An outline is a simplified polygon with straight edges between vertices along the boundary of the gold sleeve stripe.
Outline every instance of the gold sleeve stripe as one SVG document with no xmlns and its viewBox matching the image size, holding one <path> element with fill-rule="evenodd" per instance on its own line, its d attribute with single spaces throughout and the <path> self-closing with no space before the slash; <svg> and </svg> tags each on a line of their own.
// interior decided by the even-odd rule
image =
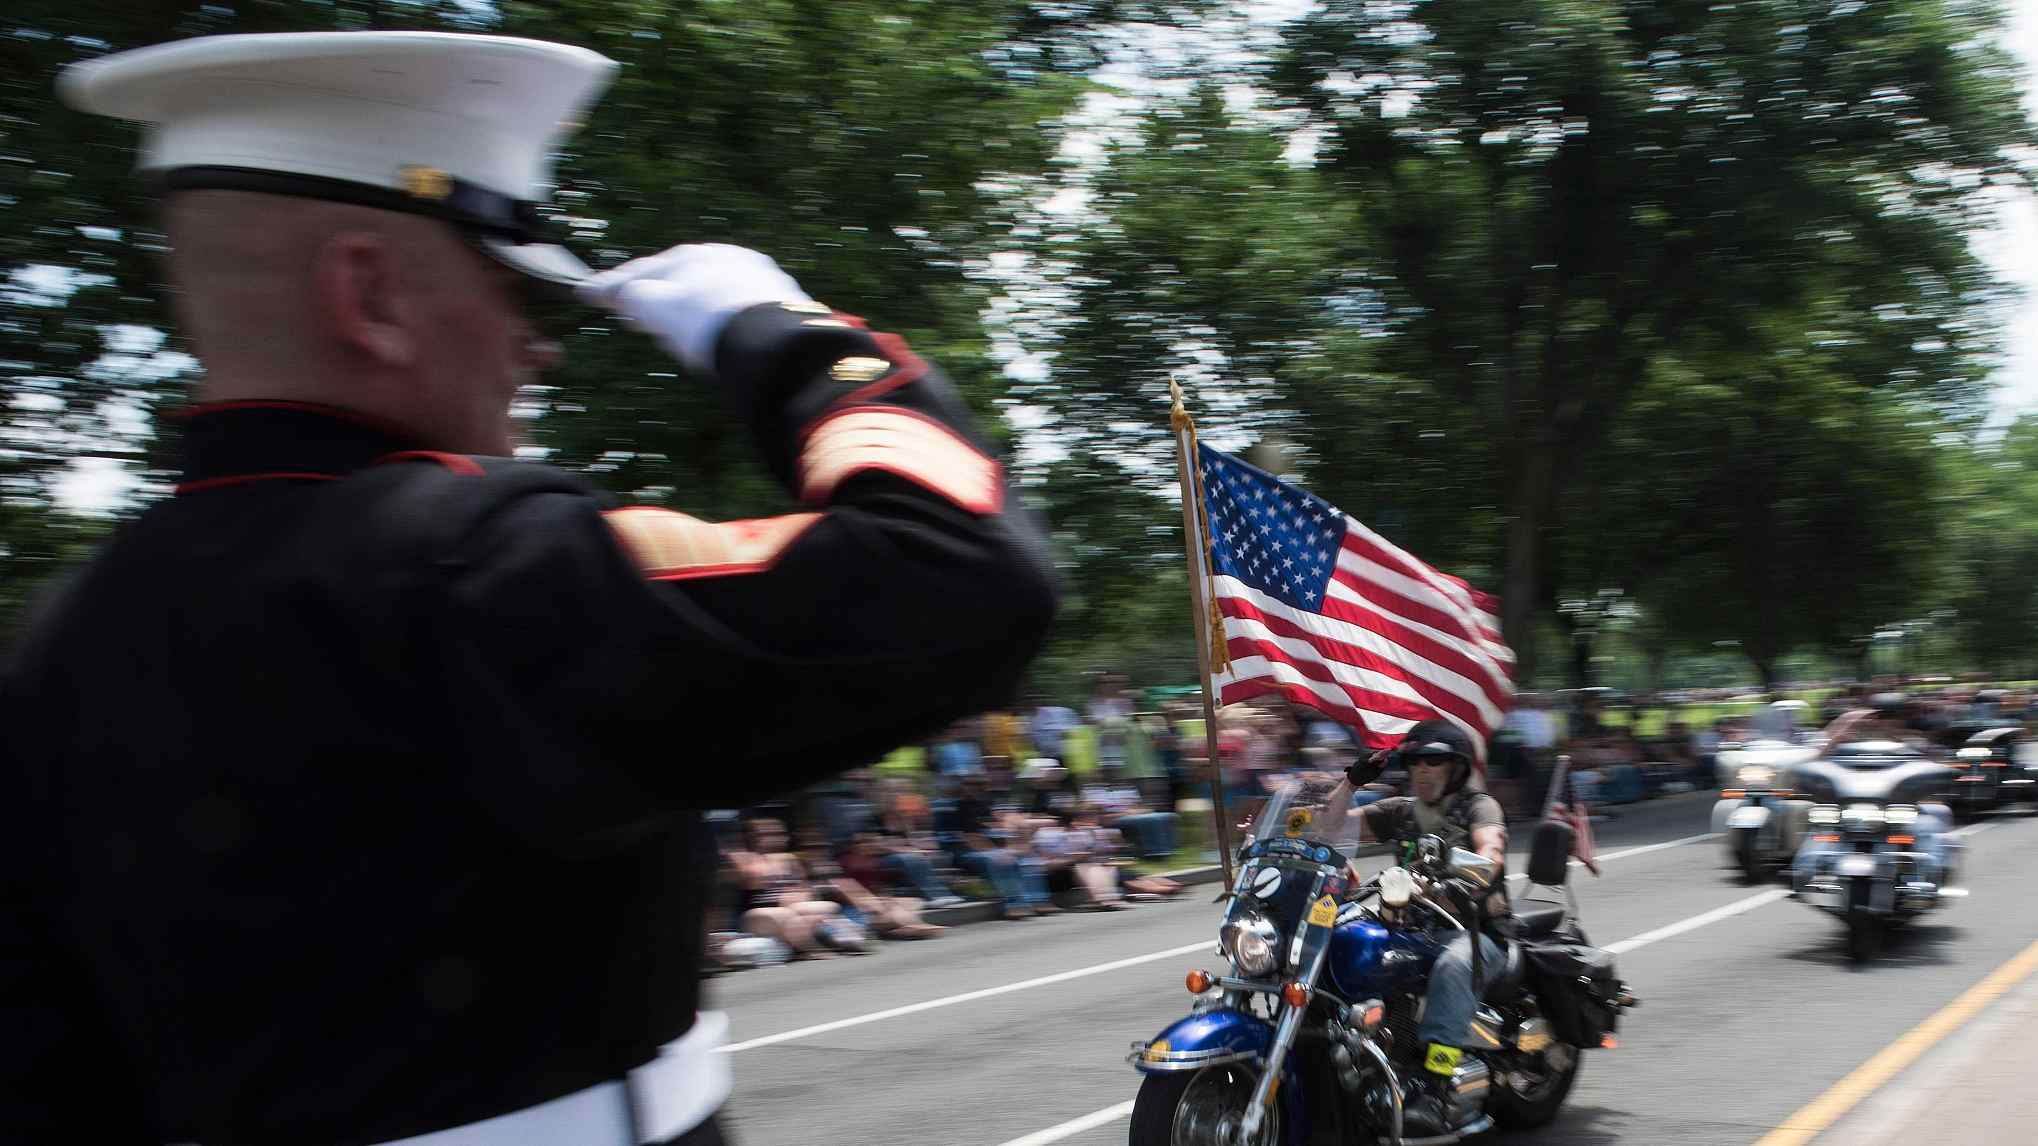
<svg viewBox="0 0 2038 1146">
<path fill-rule="evenodd" d="M 829 416 L 809 431 L 800 460 L 800 497 L 810 503 L 824 503 L 845 480 L 857 473 L 873 469 L 893 473 L 941 495 L 965 509 L 978 514 L 997 512 L 1003 501 L 1002 473 L 999 465 L 944 426 L 901 409 L 854 408 Z"/>
<path fill-rule="evenodd" d="M 823 516 L 818 513 L 803 513 L 769 518 L 713 523 L 672 511 L 648 507 L 630 507 L 604 512 L 604 518 L 626 552 L 650 580 L 675 580 L 754 573 L 769 569 L 798 537 Z"/>
</svg>

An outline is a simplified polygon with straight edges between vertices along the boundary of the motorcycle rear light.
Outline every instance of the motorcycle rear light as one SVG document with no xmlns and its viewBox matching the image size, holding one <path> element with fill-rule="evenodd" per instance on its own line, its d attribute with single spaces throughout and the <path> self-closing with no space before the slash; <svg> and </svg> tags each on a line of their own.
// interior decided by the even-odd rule
<svg viewBox="0 0 2038 1146">
<path fill-rule="evenodd" d="M 1603 1049 L 1617 1049 L 1619 1045 L 1617 1038 L 1611 1034 L 1606 1034 L 1602 1036 L 1599 1046 Z"/>
<path fill-rule="evenodd" d="M 1838 843 L 1840 838 L 1837 834 L 1821 834 L 1813 837 L 1814 842 L 1823 843 Z"/>
<path fill-rule="evenodd" d="M 1214 982 L 1212 975 L 1208 972 L 1203 970 L 1191 970 L 1186 977 L 1185 984 L 1188 992 L 1194 995 L 1199 995 L 1210 989 Z"/>
<path fill-rule="evenodd" d="M 1289 982 L 1283 986 L 1281 993 L 1284 1001 L 1290 1006 L 1298 1009 L 1307 1005 L 1310 997 L 1310 990 L 1300 982 Z"/>
<path fill-rule="evenodd" d="M 1722 791 L 1721 795 L 1723 799 L 1739 799 L 1744 798 L 1746 794 L 1744 790 L 1730 789 Z"/>
<path fill-rule="evenodd" d="M 1890 835 L 1887 841 L 1893 844 L 1910 845 L 1915 844 L 1915 837 L 1908 835 Z"/>
</svg>

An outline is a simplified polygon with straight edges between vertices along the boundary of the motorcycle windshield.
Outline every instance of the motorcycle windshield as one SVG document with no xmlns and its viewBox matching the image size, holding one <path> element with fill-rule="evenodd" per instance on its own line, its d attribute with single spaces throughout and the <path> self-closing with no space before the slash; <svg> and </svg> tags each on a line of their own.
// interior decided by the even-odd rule
<svg viewBox="0 0 2038 1146">
<path fill-rule="evenodd" d="M 1280 840 L 1305 840 L 1347 853 L 1358 832 L 1359 816 L 1353 808 L 1333 809 L 1326 803 L 1335 785 L 1328 781 L 1295 778 L 1282 783 L 1253 817 L 1251 843 L 1261 845 Z"/>
</svg>

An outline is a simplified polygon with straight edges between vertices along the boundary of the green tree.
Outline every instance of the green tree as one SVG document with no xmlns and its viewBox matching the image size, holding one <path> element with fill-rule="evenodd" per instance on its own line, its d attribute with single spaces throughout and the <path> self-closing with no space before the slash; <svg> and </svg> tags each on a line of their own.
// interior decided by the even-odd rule
<svg viewBox="0 0 2038 1146">
<path fill-rule="evenodd" d="M 1954 625 L 1974 665 L 2004 678 L 2028 679 L 2038 674 L 2038 415 L 2026 415 L 2010 426 L 1999 440 L 1947 453 L 1944 464 L 1958 471 L 1948 480 L 1952 491 L 1942 507 L 1951 520 L 1945 572 L 1946 603 L 1954 612 Z"/>
<path fill-rule="evenodd" d="M 1718 387 L 1721 399 L 1679 414 L 1679 432 L 1705 440 L 1761 414 L 1778 371 L 1764 357 L 1812 356 L 1823 384 L 1785 387 L 1802 417 L 1848 416 L 1873 388 L 1901 393 L 1874 405 L 1964 426 L 1980 408 L 1998 292 L 1967 243 L 1989 214 L 1985 185 L 2024 181 L 2010 148 L 2034 137 L 2017 110 L 2015 69 L 1996 45 L 1997 7 L 1923 0 L 1839 6 L 1805 0 L 1735 5 L 1569 0 L 1387 3 L 1329 0 L 1289 27 L 1267 63 L 1224 50 L 1155 65 L 1139 130 L 1117 133 L 1103 172 L 1072 171 L 1065 186 L 1087 194 L 1087 214 L 1034 220 L 1056 258 L 1040 272 L 1058 285 L 1028 335 L 1056 357 L 1050 379 L 1019 395 L 1053 409 L 1066 435 L 1156 454 L 1167 449 L 1159 397 L 1168 372 L 1196 383 L 1205 433 L 1285 438 L 1312 487 L 1437 563 L 1501 588 L 1508 634 L 1533 671 L 1532 617 L 1566 619 L 1560 601 L 1663 574 L 1628 575 L 1635 550 L 1594 537 L 1607 528 L 1658 532 L 1687 513 L 1638 522 L 1603 512 L 1609 473 L 1655 464 L 1619 446 L 1638 396 L 1675 385 Z M 1742 507 L 1741 517 L 1668 538 L 1640 559 L 1675 553 L 1720 563 L 1698 583 L 1799 584 L 1755 568 L 1777 555 L 1749 538 L 1810 527 L 1799 516 L 1834 499 L 1797 488 L 1807 460 L 1753 443 L 1705 478 L 1768 483 L 1701 508 Z M 1835 619 L 1808 630 L 1780 622 L 1761 641 L 1811 639 L 1853 622 Z M 1692 452 L 1693 466 L 1724 464 L 1716 454 Z M 1249 83 L 1271 100 L 1238 99 Z M 1708 410 L 1726 425 L 1686 421 Z"/>
<path fill-rule="evenodd" d="M 814 296 L 856 310 L 942 364 L 981 408 L 1003 390 L 978 317 L 989 292 L 968 275 L 1000 234 L 999 180 L 1039 169 L 1053 144 L 1037 127 L 1080 93 L 1098 60 L 1100 29 L 1148 15 L 1138 3 L 1001 0 L 975 5 L 848 3 L 819 7 L 780 0 L 735 5 L 613 0 L 475 5 L 448 0 L 255 0 L 237 4 L 120 0 L 85 5 L 25 0 L 0 15 L 0 426 L 0 496 L 44 506 L 59 475 L 80 456 L 102 455 L 146 472 L 163 468 L 148 450 L 147 418 L 182 403 L 191 372 L 168 312 L 152 206 L 133 177 L 134 127 L 73 112 L 55 102 L 51 82 L 65 64 L 116 50 L 208 33 L 376 28 L 505 32 L 589 45 L 624 64 L 616 85 L 559 157 L 555 225 L 598 266 L 684 241 L 733 241 L 777 256 Z M 643 338 L 583 309 L 565 305 L 542 317 L 567 347 L 567 363 L 519 402 L 533 444 L 619 489 L 719 517 L 783 508 L 710 388 L 695 384 Z M 139 332 L 169 332 L 153 358 L 137 364 L 121 347 Z"/>
</svg>

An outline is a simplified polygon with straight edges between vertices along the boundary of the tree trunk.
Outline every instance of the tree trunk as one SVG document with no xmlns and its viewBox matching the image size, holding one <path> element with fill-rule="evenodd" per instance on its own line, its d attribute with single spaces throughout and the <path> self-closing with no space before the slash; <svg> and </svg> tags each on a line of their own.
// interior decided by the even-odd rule
<svg viewBox="0 0 2038 1146">
<path fill-rule="evenodd" d="M 1764 691 L 1773 697 L 1778 692 L 1777 657 L 1772 653 L 1750 652 L 1750 658 L 1756 668 Z"/>
<path fill-rule="evenodd" d="M 1504 579 L 1502 590 L 1503 635 L 1517 658 L 1516 681 L 1526 683 L 1535 669 L 1534 621 L 1536 605 L 1544 587 L 1538 582 L 1542 560 L 1541 546 L 1551 504 L 1552 451 L 1539 440 L 1526 444 L 1520 452 L 1507 535 Z"/>
<path fill-rule="evenodd" d="M 1571 646 L 1569 652 L 1569 686 L 1580 690 L 1594 685 L 1592 660 L 1596 645 L 1597 627 L 1575 626 L 1571 633 Z"/>
</svg>

